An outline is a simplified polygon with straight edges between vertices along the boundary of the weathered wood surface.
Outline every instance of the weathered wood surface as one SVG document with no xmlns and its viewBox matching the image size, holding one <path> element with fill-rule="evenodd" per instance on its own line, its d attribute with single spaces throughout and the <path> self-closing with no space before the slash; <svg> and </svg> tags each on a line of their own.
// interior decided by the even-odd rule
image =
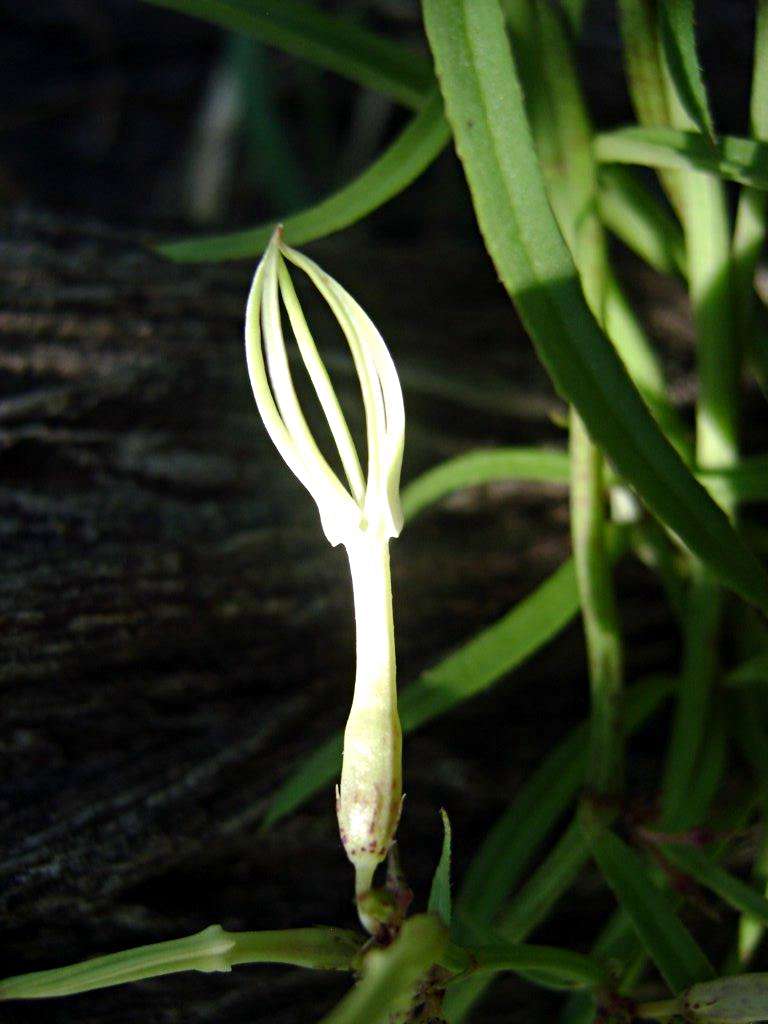
<svg viewBox="0 0 768 1024">
<path fill-rule="evenodd" d="M 337 842 L 330 793 L 267 835 L 257 831 L 263 803 L 294 761 L 343 720 L 353 668 L 351 606 L 344 556 L 327 548 L 311 501 L 272 451 L 254 411 L 241 352 L 241 324 L 249 267 L 176 267 L 159 260 L 132 239 L 102 227 L 17 211 L 5 220 L 0 239 L 0 656 L 4 708 L 0 749 L 0 905 L 4 930 L 1 975 L 63 963 L 97 953 L 191 932 L 216 921 L 234 929 L 353 922 L 349 870 Z M 323 264 L 348 284 L 382 327 L 402 371 L 409 421 L 406 477 L 452 453 L 480 444 L 563 441 L 551 417 L 559 408 L 482 254 L 476 249 L 375 247 L 344 242 L 318 248 Z M 401 678 L 406 680 L 521 596 L 567 554 L 566 508 L 557 490 L 517 487 L 471 494 L 410 526 L 393 551 Z M 506 685 L 407 742 L 408 805 L 401 833 L 404 861 L 422 900 L 439 845 L 438 806 L 453 813 L 459 871 L 484 828 L 531 765 L 585 703 L 577 627 Z M 311 1022 L 344 986 L 341 979 L 255 968 L 225 976 L 185 976 L 44 1004 L 3 1006 L 3 1021 L 89 1024 L 197 1022 Z M 671 640 L 657 605 L 646 600 L 631 616 L 635 636 L 653 624 L 656 641 L 644 656 L 651 664 L 669 654 Z M 342 347 L 334 335 L 328 344 L 332 366 L 343 368 Z M 498 1007 L 522 997 L 512 981 Z M 353 402 L 349 376 L 338 376 Z"/>
</svg>

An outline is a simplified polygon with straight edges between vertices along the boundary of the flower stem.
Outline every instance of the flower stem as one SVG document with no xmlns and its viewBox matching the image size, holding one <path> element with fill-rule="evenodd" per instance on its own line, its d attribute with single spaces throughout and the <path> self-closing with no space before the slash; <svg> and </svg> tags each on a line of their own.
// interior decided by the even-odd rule
<svg viewBox="0 0 768 1024">
<path fill-rule="evenodd" d="M 623 771 L 623 724 L 621 720 L 622 676 L 622 650 L 611 573 L 611 565 L 606 548 L 605 494 L 603 476 L 603 459 L 600 451 L 592 442 L 578 414 L 572 409 L 570 422 L 571 484 L 571 531 L 589 663 L 592 700 L 590 761 L 587 780 L 593 791 L 600 796 L 613 796 L 621 790 Z"/>
<path fill-rule="evenodd" d="M 345 731 L 342 772 L 337 804 L 341 840 L 356 872 L 356 894 L 358 898 L 370 890 L 375 868 L 385 856 L 394 838 L 402 801 L 401 730 L 397 707 L 395 651 L 388 538 L 381 531 L 368 528 L 346 541 L 352 579 L 356 625 L 357 666 L 353 700 Z"/>
<path fill-rule="evenodd" d="M 213 925 L 196 934 L 179 939 L 156 943 L 94 958 L 64 967 L 21 975 L 0 981 L 0 1000 L 60 997 L 184 971 L 227 972 L 235 965 L 250 963 L 276 963 L 330 970 L 352 970 L 361 944 L 359 936 L 336 928 L 308 928 L 279 931 L 249 932 L 226 932 L 218 925 Z"/>
</svg>

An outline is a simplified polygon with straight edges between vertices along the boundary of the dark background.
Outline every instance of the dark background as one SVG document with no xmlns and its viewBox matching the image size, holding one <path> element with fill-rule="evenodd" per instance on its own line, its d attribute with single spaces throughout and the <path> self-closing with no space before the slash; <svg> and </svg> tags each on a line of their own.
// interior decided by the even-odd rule
<svg viewBox="0 0 768 1024">
<path fill-rule="evenodd" d="M 257 828 L 265 802 L 292 765 L 344 720 L 353 669 L 351 601 L 343 555 L 327 548 L 310 501 L 266 442 L 249 393 L 239 339 L 251 265 L 173 266 L 153 255 L 147 243 L 171 235 L 257 223 L 312 201 L 361 170 L 406 120 L 404 111 L 329 74 L 196 21 L 130 0 L 0 4 L 0 198 L 2 202 L 0 249 L 0 638 L 3 726 L 0 741 L 0 903 L 3 913 L 3 974 L 39 969 L 220 924 L 230 928 L 277 928 L 315 923 L 354 926 L 350 871 L 338 844 L 330 792 L 322 794 L 268 835 Z M 454 453 L 490 444 L 565 443 L 560 406 L 544 376 L 481 247 L 456 158 L 446 152 L 416 185 L 360 226 L 309 248 L 356 295 L 383 330 L 400 368 L 409 416 L 404 479 Z M 422 908 L 440 845 L 439 806 L 453 818 L 457 879 L 484 833 L 540 757 L 586 710 L 586 684 L 580 631 L 576 625 L 494 690 L 406 740 L 407 810 L 400 833 L 404 865 Z M 527 593 L 568 555 L 567 505 L 560 490 L 520 485 L 479 489 L 450 500 L 409 527 L 392 549 L 400 674 L 406 682 Z M 242 968 L 228 976 L 183 975 L 43 1004 L 8 1004 L 2 1019 L 22 1023 L 312 1022 L 344 991 L 345 979 L 286 969 Z M 703 53 L 722 130 L 745 131 L 752 3 L 701 3 Z M 687 410 L 695 394 L 685 296 L 619 251 L 621 273 L 665 355 L 677 398 Z M 652 578 L 636 564 L 626 564 L 619 580 L 630 677 L 676 664 L 677 635 Z M 630 120 L 611 3 L 591 4 L 580 56 L 594 117 L 603 126 Z M 610 901 L 589 870 L 539 938 L 586 949 Z M 327 4 L 417 49 L 424 48 L 417 3 L 405 0 Z M 551 1020 L 553 997 L 511 978 L 499 981 L 479 1021 Z M 631 784 L 638 797 L 652 800 L 665 728 L 658 719 L 632 745 Z M 204 130 L 216 108 L 220 133 Z M 348 376 L 338 386 L 355 403 Z"/>
</svg>

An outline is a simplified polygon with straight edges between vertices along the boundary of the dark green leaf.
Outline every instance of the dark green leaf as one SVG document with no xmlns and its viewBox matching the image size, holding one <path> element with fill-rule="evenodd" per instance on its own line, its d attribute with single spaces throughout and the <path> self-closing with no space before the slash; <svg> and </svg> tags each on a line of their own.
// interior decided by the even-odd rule
<svg viewBox="0 0 768 1024">
<path fill-rule="evenodd" d="M 687 268 L 683 234 L 677 221 L 664 200 L 654 196 L 631 168 L 618 165 L 606 164 L 600 167 L 598 205 L 601 218 L 609 230 L 651 266 L 663 273 L 687 275 Z"/>
<path fill-rule="evenodd" d="M 768 685 L 768 651 L 763 651 L 733 668 L 724 678 L 724 683 L 729 686 L 738 687 L 747 687 L 755 685 Z"/>
<path fill-rule="evenodd" d="M 756 559 L 734 532 L 724 514 L 692 476 L 661 432 L 632 384 L 618 356 L 587 309 L 570 256 L 557 228 L 547 199 L 497 0 L 424 0 L 425 21 L 458 150 L 468 178 L 478 220 L 493 261 L 560 393 L 577 408 L 591 435 L 652 510 L 665 523 L 730 586 L 763 608 L 768 608 L 768 580 Z"/>
<path fill-rule="evenodd" d="M 602 163 L 621 163 L 676 170 L 702 171 L 761 189 L 768 189 L 768 143 L 736 136 L 721 136 L 716 144 L 712 144 L 702 135 L 667 127 L 645 127 L 629 126 L 598 134 L 595 139 L 595 156 Z"/>
<path fill-rule="evenodd" d="M 719 896 L 722 900 L 741 912 L 748 914 L 765 925 L 768 925 L 768 900 L 756 890 L 732 875 L 702 850 L 690 845 L 670 843 L 664 843 L 661 848 L 666 859 L 686 874 Z"/>
<path fill-rule="evenodd" d="M 332 234 L 353 224 L 387 202 L 406 188 L 424 171 L 446 145 L 450 134 L 443 114 L 440 94 L 436 91 L 428 99 L 423 108 L 381 156 L 349 184 L 307 209 L 286 217 L 283 222 L 285 240 L 290 244 L 297 245 Z M 274 230 L 275 223 L 271 222 L 248 230 L 218 236 L 198 237 L 161 244 L 157 249 L 165 256 L 180 262 L 233 259 L 260 256 Z"/>
<path fill-rule="evenodd" d="M 659 9 L 660 37 L 672 86 L 682 107 L 699 132 L 714 140 L 714 128 L 698 59 L 695 31 L 695 20 L 694 0 L 660 0 Z"/>
<path fill-rule="evenodd" d="M 429 63 L 421 56 L 348 20 L 325 13 L 316 4 L 293 0 L 146 0 L 156 5 L 209 21 L 229 30 L 250 35 L 263 42 L 276 47 L 415 108 L 419 108 L 433 80 Z"/>
<path fill-rule="evenodd" d="M 454 492 L 469 487 L 497 482 L 520 480 L 567 484 L 569 480 L 569 458 L 567 453 L 544 449 L 511 447 L 474 451 L 450 459 L 427 471 L 403 488 L 401 497 L 404 513 L 407 519 L 413 519 L 425 508 Z"/>
<path fill-rule="evenodd" d="M 452 912 L 451 879 L 451 827 L 449 817 L 442 808 L 440 812 L 443 825 L 444 834 L 441 855 L 433 877 L 430 893 L 428 907 L 429 911 L 438 915 L 446 926 L 450 927 Z"/>
<path fill-rule="evenodd" d="M 620 904 L 630 919 L 648 953 L 675 994 L 697 982 L 715 975 L 706 957 L 675 913 L 666 895 L 655 886 L 643 862 L 631 848 L 606 828 L 593 820 L 585 820 L 585 831 L 596 862 Z"/>
<path fill-rule="evenodd" d="M 513 971 L 528 976 L 534 973 L 551 982 L 556 982 L 570 988 L 577 986 L 602 986 L 608 982 L 604 968 L 593 958 L 566 949 L 526 944 L 498 944 L 474 947 L 470 951 L 475 961 L 477 972 Z"/>
<path fill-rule="evenodd" d="M 541 763 L 488 834 L 470 865 L 464 879 L 456 910 L 461 921 L 480 928 L 488 925 L 520 879 L 537 847 L 545 838 L 572 801 L 583 783 L 586 760 L 588 733 L 586 726 L 581 726 L 572 733 Z"/>
</svg>

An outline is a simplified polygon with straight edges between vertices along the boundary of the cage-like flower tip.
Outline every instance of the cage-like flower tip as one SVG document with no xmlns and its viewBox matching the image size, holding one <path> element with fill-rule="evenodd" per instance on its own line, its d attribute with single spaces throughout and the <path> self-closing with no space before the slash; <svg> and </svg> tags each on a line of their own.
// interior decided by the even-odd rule
<svg viewBox="0 0 768 1024">
<path fill-rule="evenodd" d="M 395 366 L 381 335 L 363 309 L 344 288 L 307 257 L 286 245 L 278 226 L 255 273 L 246 308 L 245 341 L 247 365 L 257 407 L 271 439 L 291 470 L 309 491 L 318 507 L 324 532 L 332 545 L 347 543 L 362 531 L 376 531 L 382 537 L 396 537 L 403 526 L 399 492 L 404 433 L 404 411 L 402 393 Z M 328 304 L 347 340 L 360 384 L 365 414 L 368 456 L 367 475 L 363 478 L 359 457 L 329 377 L 303 313 L 288 268 L 288 262 L 305 272 Z M 286 349 L 280 305 L 281 298 L 302 359 L 328 423 L 347 481 L 342 483 L 320 451 L 308 427 L 294 387 Z"/>
</svg>

